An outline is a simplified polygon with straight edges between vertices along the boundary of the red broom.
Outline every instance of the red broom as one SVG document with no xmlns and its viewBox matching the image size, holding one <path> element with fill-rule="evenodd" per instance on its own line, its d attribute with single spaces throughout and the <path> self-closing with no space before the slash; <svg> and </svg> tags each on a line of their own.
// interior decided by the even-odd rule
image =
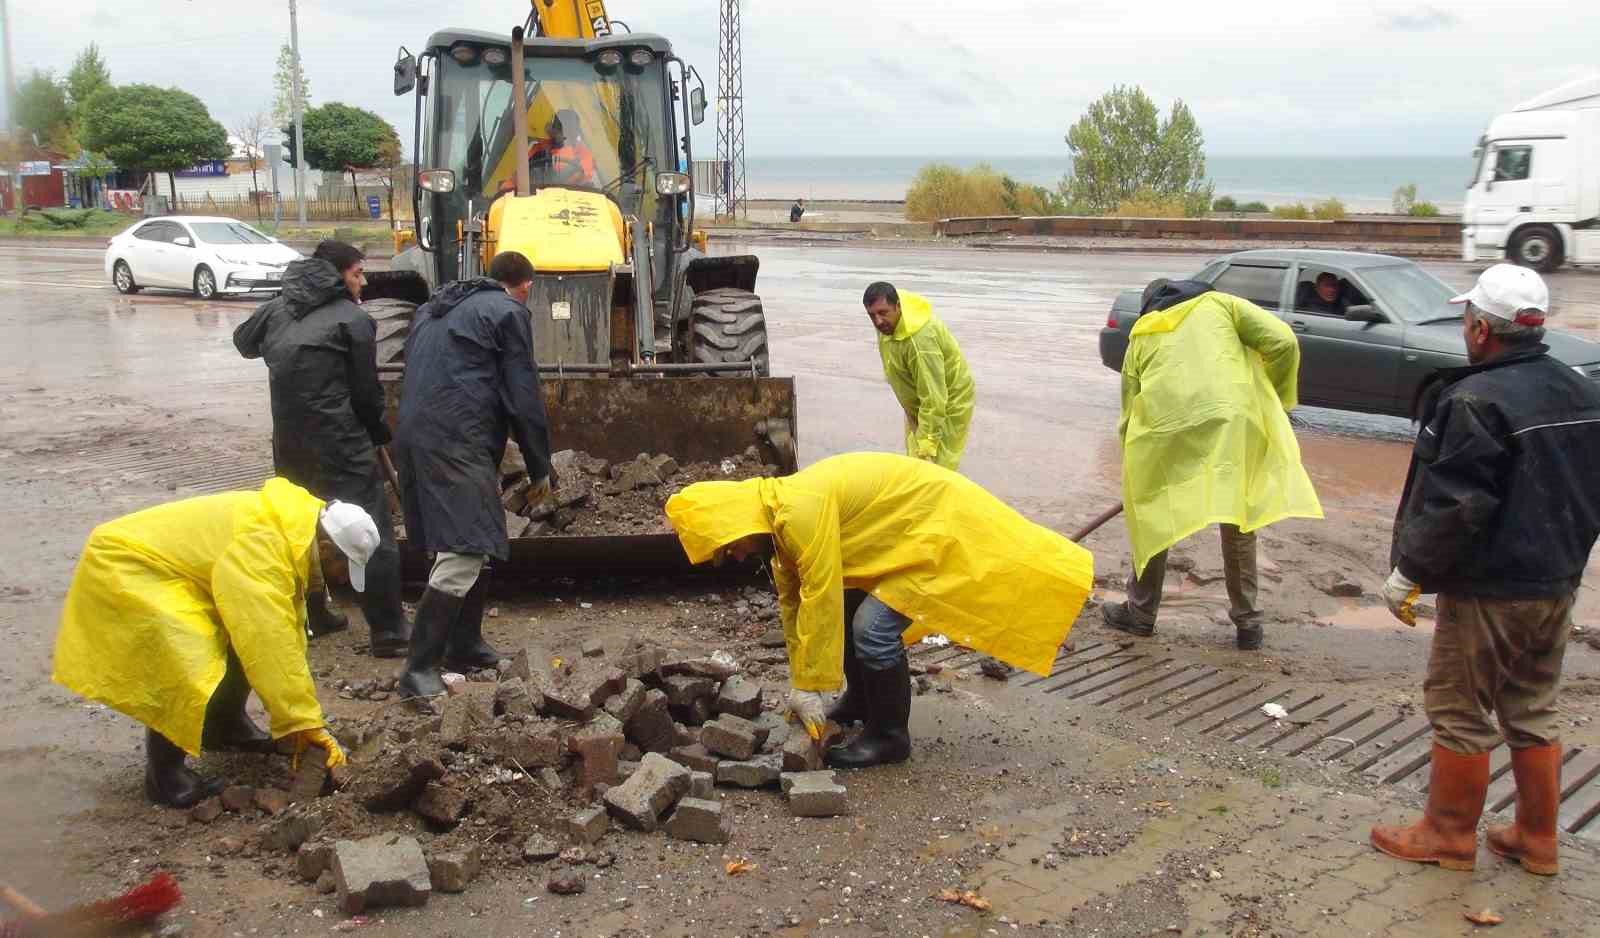
<svg viewBox="0 0 1600 938">
<path fill-rule="evenodd" d="M 23 919 L 0 924 L 0 938 L 65 938 L 69 936 L 110 935 L 122 930 L 127 926 L 148 923 L 178 905 L 183 897 L 177 882 L 170 874 L 161 871 L 148 881 L 115 898 L 79 906 L 51 915 L 10 887 L 0 885 L 0 897 L 24 915 Z"/>
</svg>

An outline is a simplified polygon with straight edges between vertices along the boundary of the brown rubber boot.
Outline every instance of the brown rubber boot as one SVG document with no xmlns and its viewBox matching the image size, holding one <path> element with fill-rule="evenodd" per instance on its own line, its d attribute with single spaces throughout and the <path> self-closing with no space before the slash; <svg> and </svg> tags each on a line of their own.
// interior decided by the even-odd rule
<svg viewBox="0 0 1600 938">
<path fill-rule="evenodd" d="M 1436 863 L 1443 869 L 1470 871 L 1474 869 L 1477 848 L 1476 827 L 1482 812 L 1489 782 L 1489 754 L 1462 755 L 1435 742 L 1432 748 L 1431 771 L 1426 812 L 1420 820 L 1407 827 L 1378 825 L 1371 828 L 1370 839 L 1376 849 L 1395 858 L 1422 863 Z"/>
<path fill-rule="evenodd" d="M 1537 875 L 1552 876 L 1559 871 L 1557 821 L 1561 792 L 1560 776 L 1562 755 L 1560 743 L 1552 743 L 1548 745 L 1512 750 L 1512 767 L 1516 784 L 1516 820 L 1514 824 L 1491 827 L 1487 835 L 1487 843 L 1491 851 L 1504 858 L 1518 860 L 1524 869 Z"/>
</svg>

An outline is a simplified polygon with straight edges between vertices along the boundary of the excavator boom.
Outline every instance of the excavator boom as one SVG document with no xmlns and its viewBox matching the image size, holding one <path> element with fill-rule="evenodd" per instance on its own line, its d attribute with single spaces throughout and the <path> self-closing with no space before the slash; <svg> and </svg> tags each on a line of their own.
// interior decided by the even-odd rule
<svg viewBox="0 0 1600 938">
<path fill-rule="evenodd" d="M 596 38 L 611 35 L 612 29 L 603 0 L 531 0 L 539 36 L 550 38 Z"/>
</svg>

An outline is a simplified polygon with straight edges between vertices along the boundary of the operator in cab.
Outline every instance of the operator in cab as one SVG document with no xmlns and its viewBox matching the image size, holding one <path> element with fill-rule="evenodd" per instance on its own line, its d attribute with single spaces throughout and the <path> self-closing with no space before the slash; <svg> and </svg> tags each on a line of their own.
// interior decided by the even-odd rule
<svg viewBox="0 0 1600 938">
<path fill-rule="evenodd" d="M 579 120 L 576 112 L 570 109 L 562 109 L 556 113 L 546 125 L 546 138 L 534 142 L 530 147 L 528 157 L 531 178 L 535 185 L 553 185 L 583 187 L 596 185 L 596 168 L 593 153 L 582 140 Z"/>
</svg>

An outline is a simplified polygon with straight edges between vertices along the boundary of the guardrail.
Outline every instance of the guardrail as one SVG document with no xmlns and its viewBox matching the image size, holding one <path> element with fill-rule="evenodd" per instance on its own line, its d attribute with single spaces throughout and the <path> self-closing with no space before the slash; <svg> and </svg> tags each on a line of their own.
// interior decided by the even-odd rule
<svg viewBox="0 0 1600 938">
<path fill-rule="evenodd" d="M 1312 241 L 1348 242 L 1353 241 L 1432 243 L 1460 243 L 1462 226 L 1459 221 L 1395 219 L 1351 219 L 1335 221 L 1269 219 L 1137 218 L 1060 216 L 1050 217 L 988 216 L 944 219 L 937 224 L 940 235 L 948 237 L 997 234 L 1041 236 L 1213 240 Z"/>
</svg>

